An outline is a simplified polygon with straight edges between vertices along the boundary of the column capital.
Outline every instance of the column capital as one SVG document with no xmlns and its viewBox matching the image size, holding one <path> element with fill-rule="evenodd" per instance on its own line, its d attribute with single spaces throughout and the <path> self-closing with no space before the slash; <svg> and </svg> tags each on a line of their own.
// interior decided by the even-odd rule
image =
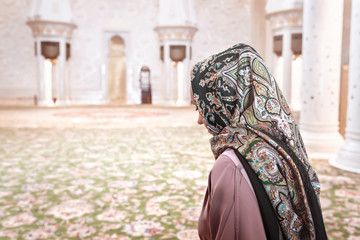
<svg viewBox="0 0 360 240">
<path fill-rule="evenodd" d="M 191 42 L 193 38 L 193 37 L 198 29 L 196 27 L 192 26 L 158 26 L 153 29 L 158 33 L 160 40 L 160 41 L 173 40 L 186 40 Z"/>
<path fill-rule="evenodd" d="M 30 20 L 25 23 L 32 29 L 32 32 L 34 37 L 43 36 L 53 36 L 64 37 L 69 39 L 73 36 L 72 35 L 73 30 L 77 28 L 76 24 L 67 22 L 60 22 L 45 20 Z"/>
<path fill-rule="evenodd" d="M 296 28 L 302 26 L 302 22 L 303 10 L 302 8 L 297 8 L 295 9 L 291 9 L 274 12 L 268 13 L 266 17 L 270 22 L 271 29 L 274 31 L 277 30 L 290 27 Z"/>
</svg>

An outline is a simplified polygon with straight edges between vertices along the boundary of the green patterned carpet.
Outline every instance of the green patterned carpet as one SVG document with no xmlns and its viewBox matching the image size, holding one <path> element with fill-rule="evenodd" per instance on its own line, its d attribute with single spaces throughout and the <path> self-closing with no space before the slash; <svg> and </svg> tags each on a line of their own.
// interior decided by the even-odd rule
<svg viewBox="0 0 360 240">
<path fill-rule="evenodd" d="M 87 123 L 100 120 L 88 114 L 85 123 L 76 125 L 57 124 L 52 127 L 47 126 L 45 117 L 35 116 L 40 125 L 43 120 L 46 127 L 23 127 L 19 124 L 5 126 L 4 122 L 0 122 L 0 211 L 0 239 L 197 239 L 197 218 L 202 205 L 202 200 L 207 184 L 207 175 L 213 163 L 213 159 L 208 142 L 209 135 L 203 128 L 193 124 L 173 121 L 180 114 L 194 114 L 192 109 L 170 110 L 170 114 L 154 114 L 154 110 L 150 108 L 138 112 L 144 117 L 136 122 L 127 117 L 119 123 L 112 121 L 90 125 Z M 327 229 L 330 239 L 360 239 L 360 175 L 332 168 L 325 160 L 313 160 L 314 166 L 318 173 L 322 186 L 321 201 Z M 116 119 L 130 110 L 123 109 L 110 117 Z M 69 113 L 65 122 L 74 116 Z M 143 111 L 150 114 L 144 116 Z M 54 116 L 54 112 L 46 113 Z"/>
</svg>

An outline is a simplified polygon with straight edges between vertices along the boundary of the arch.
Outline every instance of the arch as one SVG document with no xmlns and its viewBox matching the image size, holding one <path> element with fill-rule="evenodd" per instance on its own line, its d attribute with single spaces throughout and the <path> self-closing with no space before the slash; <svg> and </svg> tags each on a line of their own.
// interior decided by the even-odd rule
<svg viewBox="0 0 360 240">
<path fill-rule="evenodd" d="M 125 44 L 124 39 L 117 35 L 113 35 L 115 36 L 111 37 L 108 43 L 108 54 L 107 58 L 108 62 L 108 100 L 110 104 L 126 104 L 126 65 Z"/>
</svg>

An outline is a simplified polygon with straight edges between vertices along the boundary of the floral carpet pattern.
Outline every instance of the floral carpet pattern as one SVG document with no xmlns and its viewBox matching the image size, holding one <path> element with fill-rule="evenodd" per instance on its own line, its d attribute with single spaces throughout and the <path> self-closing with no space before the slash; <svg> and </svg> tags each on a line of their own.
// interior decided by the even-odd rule
<svg viewBox="0 0 360 240">
<path fill-rule="evenodd" d="M 103 128 L 101 126 L 84 128 L 81 124 L 77 127 L 0 127 L 0 239 L 117 239 L 121 240 L 134 239 L 197 239 L 197 221 L 207 184 L 207 177 L 214 161 L 208 142 L 209 134 L 199 126 L 170 124 L 164 127 L 154 126 L 150 123 L 131 127 L 115 126 Z M 360 174 L 351 173 L 331 167 L 326 160 L 313 159 L 312 162 L 319 176 L 322 185 L 321 202 L 327 230 L 330 239 L 360 239 Z M 181 110 L 185 112 L 194 110 Z"/>
</svg>

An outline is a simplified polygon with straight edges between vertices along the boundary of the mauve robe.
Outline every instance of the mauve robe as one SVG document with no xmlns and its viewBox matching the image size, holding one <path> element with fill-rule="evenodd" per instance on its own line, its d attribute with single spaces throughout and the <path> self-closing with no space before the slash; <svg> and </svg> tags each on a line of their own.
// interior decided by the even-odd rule
<svg viewBox="0 0 360 240">
<path fill-rule="evenodd" d="M 241 163 L 232 149 L 228 149 L 218 157 L 209 175 L 208 182 L 208 187 L 205 196 L 202 211 L 199 218 L 198 225 L 198 231 L 200 239 L 205 240 L 216 239 L 231 240 L 235 239 L 248 240 L 266 240 L 266 236 L 257 200 L 252 188 L 250 181 Z"/>
</svg>

